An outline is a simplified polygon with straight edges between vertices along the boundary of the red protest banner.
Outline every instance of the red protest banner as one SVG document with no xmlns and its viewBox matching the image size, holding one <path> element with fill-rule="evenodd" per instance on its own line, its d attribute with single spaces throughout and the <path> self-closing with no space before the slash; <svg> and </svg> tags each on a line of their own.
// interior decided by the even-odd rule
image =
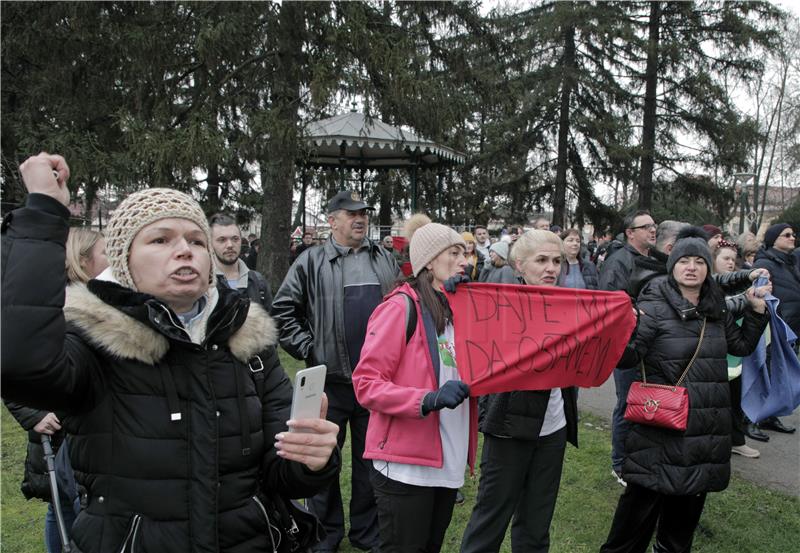
<svg viewBox="0 0 800 553">
<path fill-rule="evenodd" d="M 473 396 L 516 390 L 540 390 L 567 386 L 599 387 L 608 377 L 625 349 L 635 325 L 635 317 L 629 297 L 623 292 L 605 292 L 541 286 L 471 283 L 458 286 L 456 293 L 447 295 L 454 317 L 456 357 L 461 379 L 469 384 Z"/>
</svg>

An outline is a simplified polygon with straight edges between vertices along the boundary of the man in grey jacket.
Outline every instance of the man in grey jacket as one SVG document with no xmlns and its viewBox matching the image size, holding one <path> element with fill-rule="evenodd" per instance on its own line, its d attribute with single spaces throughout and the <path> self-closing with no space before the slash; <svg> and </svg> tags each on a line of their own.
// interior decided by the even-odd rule
<svg viewBox="0 0 800 553">
<path fill-rule="evenodd" d="M 599 289 L 609 291 L 627 291 L 630 277 L 635 265 L 634 260 L 641 256 L 648 256 L 656 244 L 656 232 L 657 226 L 648 211 L 637 211 L 625 216 L 624 223 L 626 244 L 606 259 L 602 266 L 599 277 Z M 612 473 L 620 484 L 626 485 L 621 476 L 622 465 L 624 457 L 624 444 L 630 425 L 624 418 L 628 390 L 636 376 L 636 371 L 616 368 L 614 374 L 617 402 L 612 415 Z"/>
<path fill-rule="evenodd" d="M 363 550 L 377 550 L 379 535 L 375 502 L 368 476 L 370 465 L 362 459 L 369 413 L 356 400 L 351 380 L 352 372 L 359 359 L 369 317 L 400 275 L 397 265 L 390 252 L 367 238 L 368 210 L 373 209 L 362 201 L 356 193 L 342 190 L 330 200 L 327 211 L 331 234 L 325 245 L 306 249 L 292 265 L 274 299 L 272 313 L 280 328 L 280 345 L 293 356 L 306 361 L 307 367 L 324 363 L 327 367 L 325 390 L 328 397 L 328 419 L 339 425 L 339 446 L 345 441 L 347 423 L 350 423 L 352 454 L 352 492 L 350 506 L 350 529 L 348 537 L 352 545 Z M 322 521 L 327 532 L 326 538 L 314 551 L 336 551 L 344 535 L 344 518 L 342 500 L 338 482 L 334 482 L 328 489 L 309 500 L 309 507 Z"/>
</svg>

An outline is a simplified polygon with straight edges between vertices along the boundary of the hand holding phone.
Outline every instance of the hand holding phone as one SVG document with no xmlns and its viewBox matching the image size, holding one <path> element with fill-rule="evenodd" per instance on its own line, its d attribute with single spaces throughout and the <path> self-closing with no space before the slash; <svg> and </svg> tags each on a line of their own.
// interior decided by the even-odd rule
<svg viewBox="0 0 800 553">
<path fill-rule="evenodd" d="M 313 367 L 298 371 L 295 377 L 293 398 L 290 418 L 293 420 L 304 419 L 319 419 L 323 396 L 327 369 L 325 365 L 320 365 Z M 290 428 L 290 432 L 303 432 L 303 430 Z"/>
</svg>

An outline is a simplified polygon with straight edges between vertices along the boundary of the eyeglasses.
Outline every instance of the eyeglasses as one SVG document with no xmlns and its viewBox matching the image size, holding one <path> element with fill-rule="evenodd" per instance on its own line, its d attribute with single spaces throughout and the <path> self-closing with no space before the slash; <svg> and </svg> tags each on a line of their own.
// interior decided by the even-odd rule
<svg viewBox="0 0 800 553">
<path fill-rule="evenodd" d="M 782 234 L 781 233 L 780 237 L 789 238 L 796 238 L 796 234 L 793 232 L 790 233 Z"/>
<path fill-rule="evenodd" d="M 651 224 L 647 224 L 631 227 L 628 228 L 631 230 L 645 229 L 649 231 L 657 229 L 657 225 L 654 223 L 649 223 Z"/>
</svg>

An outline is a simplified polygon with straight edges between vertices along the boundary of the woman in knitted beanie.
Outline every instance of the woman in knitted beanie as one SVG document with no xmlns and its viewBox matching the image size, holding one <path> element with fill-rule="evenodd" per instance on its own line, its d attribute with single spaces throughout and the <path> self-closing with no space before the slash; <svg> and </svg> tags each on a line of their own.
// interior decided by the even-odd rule
<svg viewBox="0 0 800 553">
<path fill-rule="evenodd" d="M 370 411 L 364 458 L 372 460 L 374 470 L 371 477 L 378 509 L 382 553 L 418 551 L 439 552 L 451 518 L 457 491 L 463 484 L 466 465 L 473 467 L 477 441 L 477 405 L 474 399 L 467 400 L 470 388 L 460 379 L 456 366 L 452 313 L 442 288 L 445 281 L 463 273 L 466 264 L 464 239 L 450 227 L 431 222 L 425 215 L 415 215 L 406 225 L 413 275 L 398 286 L 371 315 L 360 360 L 353 374 L 353 384 L 358 402 Z"/>
<path fill-rule="evenodd" d="M 478 496 L 462 541 L 461 552 L 498 552 L 512 518 L 511 545 L 513 551 L 535 552 L 548 550 L 550 542 L 549 531 L 559 489 L 564 455 L 568 441 L 577 446 L 577 395 L 575 387 L 536 391 L 516 391 L 489 395 L 481 398 L 481 430 L 484 435 Z M 563 244 L 558 235 L 548 230 L 530 230 L 520 235 L 511 250 L 509 262 L 527 285 L 544 286 L 557 286 L 564 252 Z"/>
<path fill-rule="evenodd" d="M 601 548 L 601 553 L 644 553 L 655 535 L 654 552 L 690 551 L 694 536 L 708 493 L 726 489 L 730 478 L 731 430 L 730 393 L 726 355 L 746 356 L 754 350 L 768 320 L 763 295 L 771 289 L 771 285 L 747 292 L 742 327 L 737 325 L 732 314 L 726 309 L 723 295 L 712 276 L 712 254 L 704 231 L 694 226 L 681 230 L 668 258 L 666 274 L 650 280 L 638 297 L 637 308 L 641 314 L 637 329 L 617 366 L 637 371 L 637 380 L 669 387 L 684 386 L 688 393 L 688 416 L 685 431 L 633 421 L 626 442 L 622 476 L 628 485 L 619 500 L 606 543 Z"/>
<path fill-rule="evenodd" d="M 209 229 L 201 207 L 188 195 L 166 188 L 146 189 L 128 196 L 113 213 L 106 234 L 109 268 L 88 283 L 70 286 L 65 297 L 64 249 L 69 217 L 68 167 L 63 157 L 43 153 L 28 159 L 19 169 L 29 194 L 25 207 L 12 212 L 3 225 L 2 385 L 4 397 L 38 408 L 67 410 L 64 427 L 70 437 L 70 456 L 84 507 L 71 530 L 72 550 L 90 553 L 113 551 L 161 552 L 172 551 L 268 552 L 295 535 L 282 530 L 293 525 L 286 514 L 287 497 L 308 497 L 330 483 L 340 469 L 335 447 L 338 428 L 323 418 L 289 421 L 292 387 L 275 354 L 275 326 L 264 310 L 234 290 L 216 290 L 214 279 Z"/>
</svg>

